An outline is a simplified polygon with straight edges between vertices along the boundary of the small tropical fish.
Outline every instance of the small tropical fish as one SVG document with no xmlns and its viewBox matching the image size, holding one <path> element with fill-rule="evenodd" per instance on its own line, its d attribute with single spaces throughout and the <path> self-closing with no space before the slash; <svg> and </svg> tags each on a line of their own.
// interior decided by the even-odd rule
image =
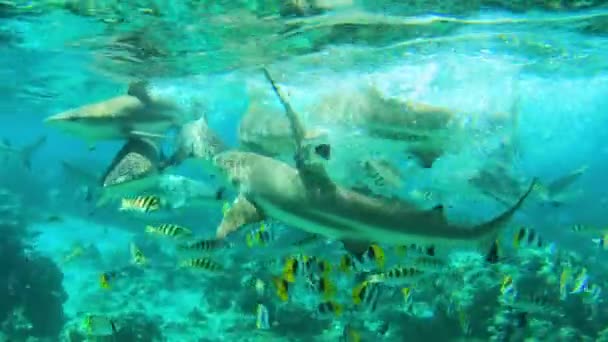
<svg viewBox="0 0 608 342">
<path fill-rule="evenodd" d="M 301 264 L 302 266 L 302 262 L 299 260 L 298 256 L 293 256 L 286 259 L 283 269 L 283 279 L 291 283 L 295 282 L 296 276 L 297 274 L 298 276 L 298 271 L 302 269 Z"/>
<path fill-rule="evenodd" d="M 357 269 L 356 263 L 352 254 L 348 253 L 341 255 L 339 267 L 340 272 L 349 273 L 352 271 L 356 271 Z"/>
<path fill-rule="evenodd" d="M 336 287 L 334 283 L 328 278 L 330 277 L 324 276 L 320 277 L 312 275 L 308 280 L 308 285 L 311 290 L 315 293 L 321 294 L 325 300 L 328 300 L 336 295 Z"/>
<path fill-rule="evenodd" d="M 214 261 L 208 258 L 203 257 L 201 258 L 195 258 L 183 260 L 179 263 L 179 267 L 185 268 L 185 267 L 189 268 L 200 269 L 214 272 L 223 270 L 222 266 Z"/>
<path fill-rule="evenodd" d="M 261 279 L 257 277 L 249 275 L 247 275 L 241 280 L 241 284 L 246 287 L 254 290 L 258 296 L 262 296 L 265 294 L 266 286 L 265 282 Z"/>
<path fill-rule="evenodd" d="M 254 287 L 256 292 L 258 295 L 259 296 L 263 296 L 265 291 L 266 285 L 264 281 L 258 278 L 256 278 L 254 283 Z"/>
<path fill-rule="evenodd" d="M 360 342 L 362 341 L 360 333 L 351 326 L 350 324 L 346 324 L 344 327 L 341 338 L 340 337 L 340 342 Z"/>
<path fill-rule="evenodd" d="M 138 196 L 134 198 L 123 198 L 121 201 L 121 205 L 118 211 L 134 211 L 138 212 L 147 213 L 159 210 L 161 206 L 161 202 L 159 196 Z"/>
<path fill-rule="evenodd" d="M 585 289 L 584 296 L 585 302 L 590 303 L 588 304 L 594 303 L 598 303 L 600 299 L 601 292 L 601 288 L 598 285 L 594 284 L 592 285 L 586 291 Z"/>
<path fill-rule="evenodd" d="M 397 255 L 401 257 L 410 256 L 414 255 L 415 256 L 422 255 L 431 256 L 429 257 L 435 256 L 435 246 L 431 245 L 427 246 L 423 246 L 415 244 L 411 244 L 409 245 L 403 245 L 395 247 L 396 251 L 395 251 Z"/>
<path fill-rule="evenodd" d="M 593 243 L 594 243 L 600 248 L 604 250 L 608 250 L 608 233 L 607 233 L 598 238 L 596 238 L 592 239 Z"/>
<path fill-rule="evenodd" d="M 447 266 L 445 262 L 437 258 L 424 256 L 420 256 L 413 260 L 413 265 L 419 270 L 425 272 L 438 272 L 443 270 Z"/>
<path fill-rule="evenodd" d="M 560 295 L 560 300 L 564 300 L 567 298 L 568 290 L 572 283 L 572 271 L 570 267 L 569 266 L 565 266 L 560 275 L 560 281 L 559 285 Z"/>
<path fill-rule="evenodd" d="M 383 269 L 385 265 L 385 255 L 384 250 L 380 246 L 376 244 L 372 244 L 363 256 L 363 261 L 374 262 L 379 269 Z"/>
<path fill-rule="evenodd" d="M 246 242 L 248 247 L 261 246 L 267 246 L 272 240 L 272 236 L 271 232 L 267 229 L 265 224 L 261 223 L 260 227 L 258 229 L 250 231 L 246 236 Z"/>
<path fill-rule="evenodd" d="M 109 272 L 105 272 L 101 274 L 99 278 L 100 286 L 104 289 L 110 289 L 111 285 L 110 284 L 119 274 L 120 273 L 115 271 L 111 271 Z"/>
<path fill-rule="evenodd" d="M 317 306 L 316 312 L 319 317 L 335 316 L 339 316 L 342 314 L 343 310 L 343 306 L 340 304 L 334 301 L 326 301 L 321 303 Z"/>
<path fill-rule="evenodd" d="M 84 248 L 80 245 L 78 244 L 73 247 L 71 251 L 64 256 L 62 260 L 62 264 L 66 264 L 80 257 L 84 254 Z"/>
<path fill-rule="evenodd" d="M 526 227 L 520 227 L 514 236 L 513 244 L 515 248 L 519 248 L 520 246 L 531 247 L 536 247 L 540 248 L 544 246 L 544 242 L 537 233 L 534 229 L 524 228 Z"/>
<path fill-rule="evenodd" d="M 412 267 L 407 267 L 397 266 L 385 272 L 379 273 L 368 276 L 367 281 L 371 283 L 400 283 L 404 281 L 408 281 L 417 280 L 424 272 L 416 268 Z"/>
<path fill-rule="evenodd" d="M 576 233 L 586 235 L 584 234 L 591 235 L 602 235 L 608 234 L 608 227 L 599 227 L 594 225 L 582 224 L 575 224 L 571 226 L 571 230 Z"/>
<path fill-rule="evenodd" d="M 267 309 L 266 306 L 261 303 L 257 305 L 256 314 L 256 328 L 265 330 L 270 328 L 269 321 L 269 314 Z"/>
<path fill-rule="evenodd" d="M 82 327 L 86 334 L 92 336 L 109 336 L 113 335 L 117 333 L 117 329 L 114 321 L 109 318 L 105 316 L 99 315 L 89 314 L 85 316 L 82 325 Z"/>
<path fill-rule="evenodd" d="M 134 244 L 136 243 L 131 242 L 130 245 L 130 249 L 131 259 L 132 263 L 139 266 L 143 266 L 145 265 L 147 261 L 145 256 L 141 250 Z"/>
<path fill-rule="evenodd" d="M 309 274 L 319 274 L 326 275 L 330 273 L 332 269 L 331 264 L 325 260 L 318 258 L 313 256 L 306 259 L 305 262 L 305 268 Z"/>
<path fill-rule="evenodd" d="M 404 303 L 404 307 L 406 311 L 410 311 L 412 307 L 413 303 L 412 296 L 412 291 L 411 287 L 405 287 L 401 289 L 401 292 L 403 296 Z"/>
<path fill-rule="evenodd" d="M 501 294 L 504 295 L 514 294 L 514 286 L 512 277 L 509 275 L 505 275 L 503 278 L 500 290 Z"/>
<path fill-rule="evenodd" d="M 355 308 L 361 311 L 372 312 L 376 310 L 378 302 L 380 295 L 380 288 L 379 284 L 375 283 L 369 283 L 368 281 L 364 281 L 353 288 L 352 293 L 352 297 Z"/>
<path fill-rule="evenodd" d="M 227 246 L 227 244 L 221 240 L 211 239 L 203 239 L 195 241 L 178 245 L 178 250 L 189 251 L 200 251 L 207 252 L 219 249 L 223 247 Z"/>
<path fill-rule="evenodd" d="M 288 257 L 285 261 L 283 269 L 283 278 L 290 282 L 294 282 L 298 276 L 306 277 L 317 273 L 326 274 L 330 272 L 332 266 L 327 262 L 315 257 L 311 257 L 299 254 Z"/>
<path fill-rule="evenodd" d="M 289 297 L 289 294 L 290 282 L 285 279 L 282 277 L 273 277 L 273 282 L 276 288 L 276 293 L 280 300 L 284 302 L 288 301 Z"/>
<path fill-rule="evenodd" d="M 149 225 L 145 228 L 146 233 L 163 235 L 176 238 L 182 237 L 186 237 L 192 235 L 191 230 L 174 224 L 170 224 L 164 223 L 166 224 L 161 224 L 157 226 L 153 226 Z"/>
<path fill-rule="evenodd" d="M 584 267 L 576 278 L 575 278 L 572 291 L 571 290 L 570 294 L 582 293 L 588 289 L 588 281 L 589 277 L 588 276 L 587 271 Z"/>
</svg>

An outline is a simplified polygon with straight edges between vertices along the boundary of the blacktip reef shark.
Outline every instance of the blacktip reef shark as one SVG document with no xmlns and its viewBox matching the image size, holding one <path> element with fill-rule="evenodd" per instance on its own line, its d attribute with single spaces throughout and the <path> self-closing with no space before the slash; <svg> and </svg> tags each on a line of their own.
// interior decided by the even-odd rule
<svg viewBox="0 0 608 342">
<path fill-rule="evenodd" d="M 204 115 L 197 120 L 192 121 L 183 125 L 177 134 L 174 144 L 174 152 L 171 157 L 164 161 L 162 167 L 177 166 L 187 159 L 194 158 L 200 160 L 210 160 L 213 156 L 226 149 L 225 145 L 221 139 L 209 128 L 206 116 Z"/>
<path fill-rule="evenodd" d="M 13 147 L 11 143 L 7 139 L 3 139 L 0 143 L 0 152 L 4 153 L 8 155 L 14 155 L 19 157 L 23 165 L 27 170 L 31 170 L 31 161 L 34 154 L 45 144 L 47 140 L 47 136 L 41 136 L 33 142 L 25 145 L 19 148 Z"/>
<path fill-rule="evenodd" d="M 388 96 L 374 86 L 366 83 L 362 85 L 338 85 L 319 96 L 309 105 L 304 105 L 309 114 L 308 119 L 319 127 L 307 127 L 306 134 L 319 137 L 327 133 L 323 132 L 323 128 L 351 128 L 364 133 L 364 139 L 383 143 L 387 141 L 403 150 L 407 156 L 425 168 L 431 168 L 437 159 L 450 152 L 458 152 L 475 134 L 486 133 L 486 129 L 474 128 L 469 123 L 471 114 L 463 115 L 461 111 L 435 105 Z M 248 87 L 250 102 L 247 110 L 239 126 L 239 138 L 242 145 L 255 152 L 270 156 L 275 156 L 288 153 L 292 155 L 295 150 L 287 118 L 275 115 L 280 109 L 268 103 L 268 93 L 260 89 L 258 82 L 252 81 Z M 516 128 L 512 123 L 517 123 L 517 100 L 508 113 L 492 113 L 484 117 L 490 126 Z M 362 138 L 356 137 L 358 141 Z"/>
<path fill-rule="evenodd" d="M 468 227 L 447 222 L 442 204 L 430 209 L 421 209 L 415 204 L 402 200 L 392 200 L 370 197 L 335 184 L 325 173 L 323 159 L 331 158 L 331 146 L 323 144 L 305 145 L 305 131 L 296 114 L 287 100 L 280 92 L 268 71 L 264 68 L 264 73 L 282 104 L 289 120 L 296 148 L 296 168 L 284 162 L 251 152 L 227 151 L 214 156 L 214 165 L 239 192 L 232 206 L 226 213 L 216 232 L 216 238 L 224 238 L 244 225 L 270 218 L 289 224 L 304 231 L 343 241 L 346 248 L 355 254 L 372 242 L 399 245 L 412 243 L 478 250 L 485 252 L 493 250 L 498 234 L 522 205 L 532 190 L 536 181 L 532 181 L 527 190 L 510 208 L 486 222 Z"/>
<path fill-rule="evenodd" d="M 501 203 L 506 206 L 522 191 L 523 186 L 520 180 L 512 175 L 512 173 L 505 162 L 500 160 L 487 163 L 475 176 L 468 179 L 468 182 L 475 187 L 483 194 Z M 576 193 L 569 190 L 574 183 L 585 173 L 588 168 L 587 166 L 582 166 L 563 175 L 558 177 L 551 181 L 546 183 L 542 182 L 537 182 L 534 190 L 533 197 L 541 205 L 547 205 L 553 207 L 558 207 L 569 201 Z"/>
<path fill-rule="evenodd" d="M 170 101 L 157 96 L 151 96 L 147 89 L 147 82 L 135 82 L 130 84 L 127 94 L 114 97 L 110 99 L 69 110 L 46 118 L 45 123 L 77 136 L 90 144 L 103 140 L 125 140 L 133 137 L 148 138 L 164 138 L 164 133 L 171 128 L 178 127 L 182 124 L 178 107 Z"/>
</svg>

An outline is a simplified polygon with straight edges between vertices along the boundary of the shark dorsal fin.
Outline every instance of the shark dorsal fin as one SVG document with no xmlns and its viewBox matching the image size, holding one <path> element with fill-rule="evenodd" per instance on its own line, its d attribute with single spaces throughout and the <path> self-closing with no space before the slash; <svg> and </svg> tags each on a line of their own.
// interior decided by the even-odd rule
<svg viewBox="0 0 608 342">
<path fill-rule="evenodd" d="M 130 83 L 128 89 L 127 94 L 129 95 L 137 98 L 144 103 L 151 103 L 151 99 L 149 95 L 148 90 L 149 82 L 147 81 L 135 81 Z"/>
<path fill-rule="evenodd" d="M 264 68 L 264 74 L 284 108 L 286 116 L 289 122 L 296 149 L 295 155 L 296 167 L 300 172 L 304 180 L 320 188 L 333 188 L 334 184 L 329 177 L 323 164 L 323 160 L 328 160 L 331 155 L 331 146 L 328 144 L 316 144 L 305 146 L 304 141 L 306 137 L 306 131 L 299 117 L 285 96 L 279 90 L 273 78 L 270 74 L 268 70 Z"/>
</svg>

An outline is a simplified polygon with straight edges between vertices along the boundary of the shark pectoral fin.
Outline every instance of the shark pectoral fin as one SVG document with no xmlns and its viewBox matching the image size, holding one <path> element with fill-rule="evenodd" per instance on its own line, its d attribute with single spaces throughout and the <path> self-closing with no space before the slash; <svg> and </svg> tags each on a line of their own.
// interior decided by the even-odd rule
<svg viewBox="0 0 608 342">
<path fill-rule="evenodd" d="M 141 131 L 131 130 L 128 134 L 133 137 L 142 138 L 161 139 L 165 139 L 166 137 L 165 135 L 152 133 L 146 132 Z"/>
<path fill-rule="evenodd" d="M 130 83 L 128 89 L 127 94 L 131 96 L 135 97 L 144 103 L 150 103 L 151 99 L 148 93 L 148 88 L 147 90 L 149 83 L 146 81 L 137 81 Z"/>
<path fill-rule="evenodd" d="M 232 206 L 226 211 L 221 223 L 218 227 L 216 233 L 216 238 L 221 239 L 236 231 L 244 225 L 259 222 L 263 220 L 264 216 L 253 203 L 252 203 L 244 196 L 241 193 L 235 200 Z"/>
</svg>

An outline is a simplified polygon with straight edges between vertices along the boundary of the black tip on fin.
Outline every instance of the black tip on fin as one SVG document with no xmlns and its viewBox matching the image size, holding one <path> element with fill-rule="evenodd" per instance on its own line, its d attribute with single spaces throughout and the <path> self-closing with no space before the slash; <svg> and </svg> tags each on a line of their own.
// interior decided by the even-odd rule
<svg viewBox="0 0 608 342">
<path fill-rule="evenodd" d="M 493 264 L 497 263 L 499 260 L 499 249 L 498 242 L 494 241 L 491 246 L 489 251 L 485 259 L 487 263 Z"/>
<path fill-rule="evenodd" d="M 113 335 L 118 333 L 118 331 L 116 327 L 115 322 L 112 320 L 110 320 L 112 331 L 112 333 Z"/>
<path fill-rule="evenodd" d="M 224 196 L 225 191 L 225 187 L 220 187 L 217 191 L 215 196 L 216 200 L 222 200 Z"/>
<path fill-rule="evenodd" d="M 359 261 L 362 261 L 363 256 L 365 253 L 369 248 L 371 244 L 368 242 L 359 241 L 353 240 L 343 239 L 342 242 L 345 249 L 348 252 L 353 256 Z"/>
<path fill-rule="evenodd" d="M 133 96 L 146 103 L 151 102 L 151 100 L 148 94 L 147 88 L 149 84 L 147 81 L 137 81 L 129 84 L 129 87 L 127 93 L 128 95 Z"/>
<path fill-rule="evenodd" d="M 331 156 L 331 145 L 329 144 L 320 144 L 315 147 L 315 153 L 325 160 L 329 160 Z"/>
<path fill-rule="evenodd" d="M 432 208 L 432 211 L 435 212 L 441 212 L 441 214 L 444 210 L 444 206 L 441 204 L 439 204 Z"/>
</svg>

